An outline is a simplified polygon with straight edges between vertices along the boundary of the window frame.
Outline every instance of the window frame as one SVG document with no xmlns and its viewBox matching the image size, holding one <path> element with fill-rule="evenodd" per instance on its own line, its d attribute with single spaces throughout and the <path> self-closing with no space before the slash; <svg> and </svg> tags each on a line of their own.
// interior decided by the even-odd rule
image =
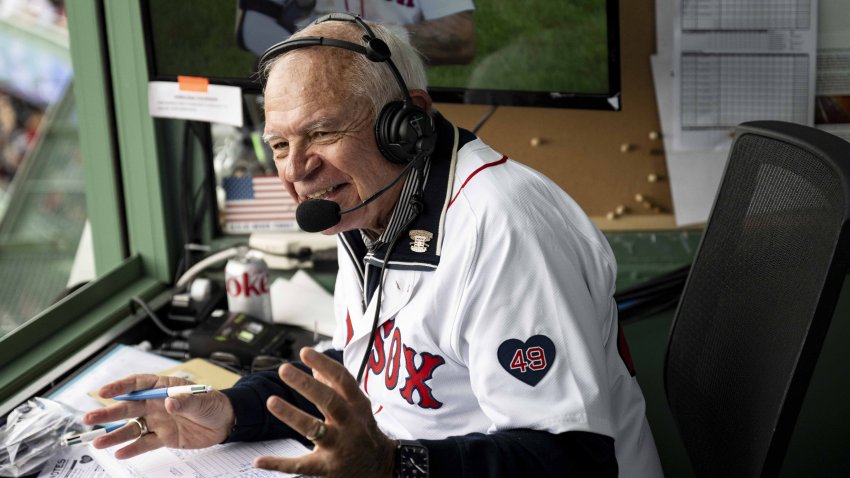
<svg viewBox="0 0 850 478">
<path fill-rule="evenodd" d="M 55 304 L 0 339 L 0 416 L 35 392 L 25 392 L 47 385 L 58 367 L 69 367 L 67 359 L 132 322 L 128 301 L 133 295 L 152 300 L 162 296 L 170 283 L 178 245 L 171 225 L 178 213 L 168 206 L 161 130 L 148 113 L 146 56 L 139 3 L 96 0 L 76 0 L 66 3 L 80 142 L 85 180 L 86 208 L 92 231 L 96 279 Z"/>
</svg>

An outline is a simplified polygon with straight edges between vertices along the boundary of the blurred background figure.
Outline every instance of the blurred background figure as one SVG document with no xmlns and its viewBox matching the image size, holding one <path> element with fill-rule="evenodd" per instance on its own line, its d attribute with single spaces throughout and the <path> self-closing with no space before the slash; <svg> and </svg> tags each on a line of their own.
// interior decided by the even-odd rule
<svg viewBox="0 0 850 478">
<path fill-rule="evenodd" d="M 285 39 L 317 18 L 330 12 L 349 12 L 379 23 L 403 26 L 409 32 L 411 41 L 429 65 L 469 64 L 475 56 L 475 38 L 474 5 L 472 0 L 457 0 L 390 2 L 383 0 L 238 0 L 237 41 L 241 47 L 259 56 L 270 46 Z"/>
</svg>

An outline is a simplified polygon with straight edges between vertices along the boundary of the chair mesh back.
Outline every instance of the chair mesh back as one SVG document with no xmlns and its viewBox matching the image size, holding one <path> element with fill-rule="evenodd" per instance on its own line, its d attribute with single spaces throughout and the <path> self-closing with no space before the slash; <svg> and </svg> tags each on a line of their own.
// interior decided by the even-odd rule
<svg viewBox="0 0 850 478">
<path fill-rule="evenodd" d="M 777 425 L 812 320 L 816 313 L 846 215 L 844 184 L 833 166 L 818 156 L 793 144 L 755 134 L 742 134 L 734 143 L 724 178 L 679 307 L 670 338 L 665 375 L 668 400 L 697 476 L 762 476 Z M 791 419 L 791 427 L 799 409 L 799 403 Z M 784 455 L 787 439 L 781 448 Z"/>
</svg>

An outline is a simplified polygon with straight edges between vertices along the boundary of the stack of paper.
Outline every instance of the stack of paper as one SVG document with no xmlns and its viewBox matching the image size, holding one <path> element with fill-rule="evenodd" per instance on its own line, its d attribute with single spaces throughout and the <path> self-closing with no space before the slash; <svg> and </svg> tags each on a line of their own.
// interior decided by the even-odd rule
<svg viewBox="0 0 850 478">
<path fill-rule="evenodd" d="M 175 477 L 216 478 L 242 477 L 253 478 L 291 477 L 296 475 L 262 470 L 254 468 L 253 463 L 254 458 L 265 455 L 276 456 L 300 456 L 311 451 L 295 440 L 274 440 L 272 441 L 235 443 L 220 445 L 198 450 L 188 450 L 161 448 L 127 460 L 116 460 L 113 453 L 121 446 L 102 450 L 92 450 L 96 459 L 111 476 L 147 478 L 171 478 Z"/>
</svg>

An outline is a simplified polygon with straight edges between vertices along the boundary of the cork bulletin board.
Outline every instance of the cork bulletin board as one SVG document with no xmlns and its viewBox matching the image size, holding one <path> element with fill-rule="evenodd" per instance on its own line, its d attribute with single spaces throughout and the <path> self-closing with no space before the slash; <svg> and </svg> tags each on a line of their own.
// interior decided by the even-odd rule
<svg viewBox="0 0 850 478">
<path fill-rule="evenodd" d="M 620 0 L 620 28 L 622 108 L 619 112 L 552 108 L 498 107 L 478 132 L 478 136 L 497 150 L 544 173 L 555 181 L 577 201 L 602 229 L 666 229 L 674 227 L 671 199 L 649 58 L 655 51 L 655 21 L 653 0 Z M 446 104 L 435 105 L 446 117 L 462 127 L 472 129 L 489 110 L 490 106 Z"/>
</svg>

